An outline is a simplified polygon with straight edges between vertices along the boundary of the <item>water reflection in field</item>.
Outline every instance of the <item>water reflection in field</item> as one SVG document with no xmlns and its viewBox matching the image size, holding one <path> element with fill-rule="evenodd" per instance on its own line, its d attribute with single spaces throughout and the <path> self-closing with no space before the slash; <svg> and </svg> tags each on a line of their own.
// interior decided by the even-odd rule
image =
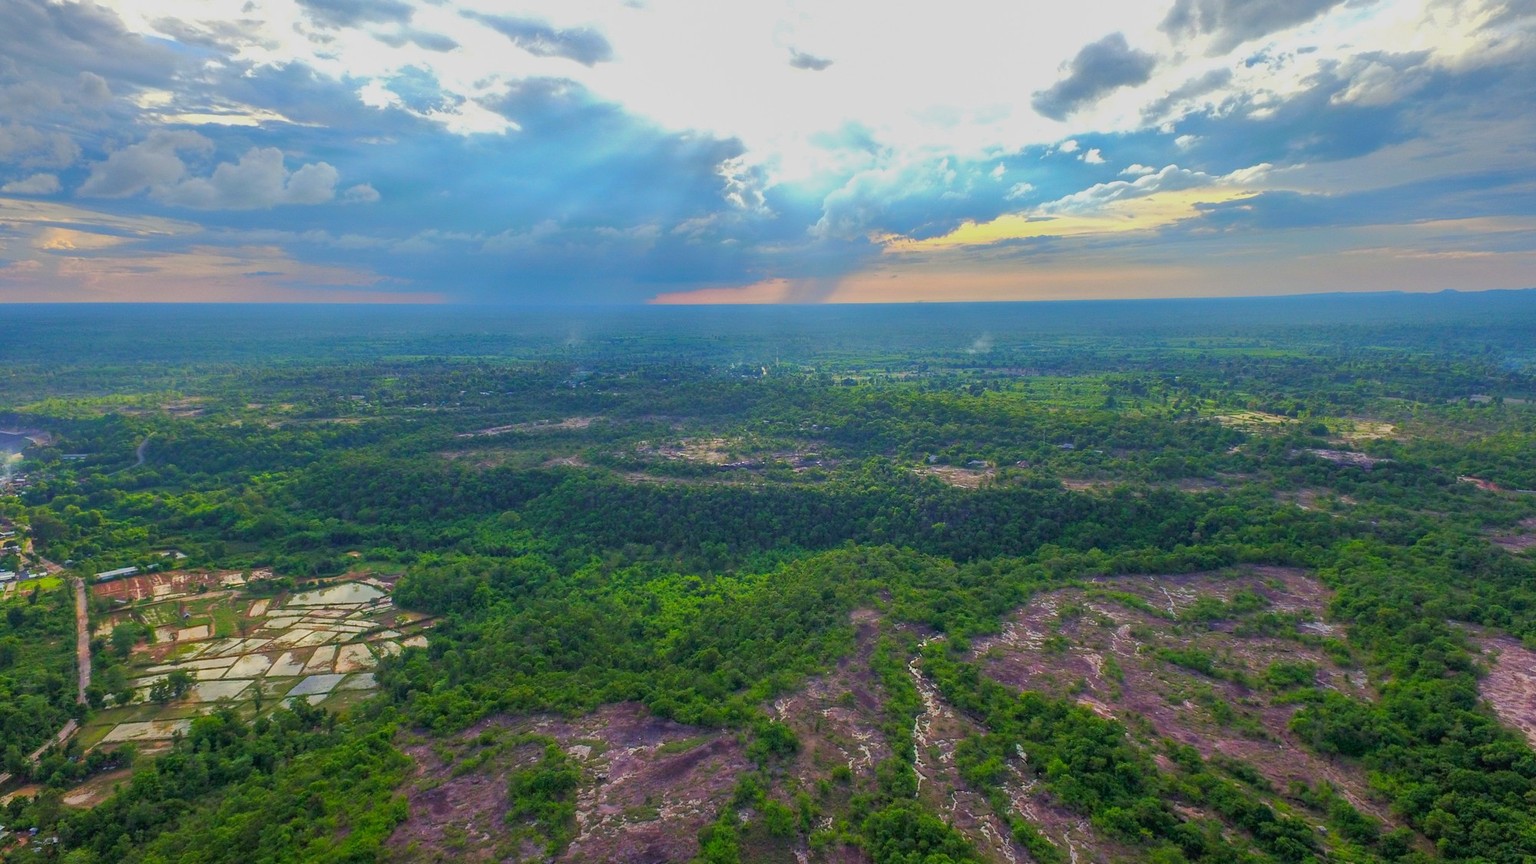
<svg viewBox="0 0 1536 864">
<path fill-rule="evenodd" d="M 360 605 L 372 602 L 385 596 L 384 592 L 370 585 L 358 582 L 346 583 L 295 595 L 287 601 L 287 606 L 317 606 Z"/>
</svg>

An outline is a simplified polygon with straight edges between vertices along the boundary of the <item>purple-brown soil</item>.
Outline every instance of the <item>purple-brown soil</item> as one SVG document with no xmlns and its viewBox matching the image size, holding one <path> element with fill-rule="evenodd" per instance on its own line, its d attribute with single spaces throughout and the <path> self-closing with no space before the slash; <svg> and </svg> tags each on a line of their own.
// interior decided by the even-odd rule
<svg viewBox="0 0 1536 864">
<path fill-rule="evenodd" d="M 1339 667 L 1310 637 L 1334 635 L 1335 627 L 1320 621 L 1329 596 L 1321 585 L 1298 570 L 1258 566 L 1230 575 L 1132 576 L 1094 580 L 1090 589 L 1068 588 L 1041 595 L 1007 621 L 1002 634 L 973 643 L 973 654 L 994 679 L 1022 690 L 1034 690 L 1072 699 L 1101 715 L 1124 721 L 1134 734 L 1164 738 L 1194 747 L 1205 757 L 1225 756 L 1250 764 L 1283 795 L 1293 782 L 1313 785 L 1326 780 L 1358 809 L 1394 823 L 1384 803 L 1372 796 L 1362 771 L 1307 750 L 1288 727 L 1298 707 L 1284 701 L 1283 694 L 1260 685 L 1267 667 L 1275 662 L 1316 664 L 1318 685 L 1361 698 L 1373 697 L 1362 672 Z M 1227 602 L 1244 590 L 1265 599 L 1268 613 L 1299 614 L 1303 622 L 1288 633 L 1265 635 L 1240 629 L 1240 620 L 1180 621 L 1202 596 Z M 1157 657 L 1159 649 L 1196 650 L 1210 656 L 1222 677 L 1209 677 Z M 1133 595 L 1163 616 L 1108 595 L 1105 590 Z"/>
<path fill-rule="evenodd" d="M 567 862 L 686 861 L 698 853 L 698 832 L 714 819 L 749 763 L 734 734 L 696 728 L 655 717 L 637 704 L 608 705 L 589 715 L 573 719 L 558 717 L 496 718 L 477 725 L 446 741 L 425 741 L 403 748 L 416 764 L 416 772 L 406 789 L 411 814 L 389 839 L 387 861 L 400 862 L 545 860 L 543 849 L 511 840 L 514 826 L 507 826 L 509 772 L 538 760 L 543 745 L 524 744 L 469 770 L 454 768 L 475 755 L 477 741 L 503 735 L 510 737 L 530 733 L 552 738 L 582 769 L 583 781 L 576 798 L 576 836 L 555 860 Z"/>
<path fill-rule="evenodd" d="M 1498 636 L 1475 640 L 1489 661 L 1490 670 L 1480 683 L 1481 694 L 1504 723 L 1520 731 L 1532 746 L 1536 748 L 1536 652 L 1527 648 L 1518 640 L 1508 636 Z"/>
</svg>

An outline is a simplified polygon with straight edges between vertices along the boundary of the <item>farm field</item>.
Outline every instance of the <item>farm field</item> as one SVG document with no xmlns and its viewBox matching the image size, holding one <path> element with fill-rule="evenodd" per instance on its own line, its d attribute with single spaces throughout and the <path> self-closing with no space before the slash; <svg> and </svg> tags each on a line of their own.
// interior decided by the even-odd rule
<svg viewBox="0 0 1536 864">
<path fill-rule="evenodd" d="M 127 620 L 150 626 L 155 639 L 136 646 L 130 658 L 134 702 L 97 713 L 81 732 L 85 746 L 134 742 L 153 750 L 189 728 L 192 718 L 226 705 L 248 718 L 295 699 L 336 711 L 357 703 L 378 689 L 372 672 L 382 658 L 398 654 L 405 647 L 426 645 L 427 616 L 395 609 L 390 599 L 390 583 L 364 576 L 294 593 L 254 599 L 243 592 L 248 580 L 238 572 L 152 574 L 91 586 L 94 595 L 130 603 L 99 622 L 98 633 L 105 634 Z M 178 671 L 188 673 L 193 681 L 184 695 L 158 704 L 151 699 L 153 687 Z M 271 574 L 259 570 L 252 577 L 259 580 Z"/>
</svg>

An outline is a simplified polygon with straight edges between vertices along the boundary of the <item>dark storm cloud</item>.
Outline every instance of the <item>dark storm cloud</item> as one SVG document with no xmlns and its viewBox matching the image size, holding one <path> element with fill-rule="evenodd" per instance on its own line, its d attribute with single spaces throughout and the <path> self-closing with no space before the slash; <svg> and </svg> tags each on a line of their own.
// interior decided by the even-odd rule
<svg viewBox="0 0 1536 864">
<path fill-rule="evenodd" d="M 1230 69 L 1223 68 L 1211 70 L 1186 82 L 1146 106 L 1142 112 L 1142 116 L 1150 121 L 1161 119 L 1184 103 L 1226 87 L 1232 80 L 1233 74 Z"/>
<path fill-rule="evenodd" d="M 1176 38 L 1190 38 L 1204 35 L 1212 37 L 1212 52 L 1224 52 L 1242 43 L 1310 21 L 1347 0 L 1177 0 L 1160 26 L 1163 31 Z"/>
<path fill-rule="evenodd" d="M 797 50 L 791 49 L 790 65 L 795 68 L 812 71 L 822 71 L 833 65 L 834 61 Z"/>
<path fill-rule="evenodd" d="M 400 0 L 298 0 L 299 5 L 304 8 L 317 23 L 335 28 L 354 27 L 367 23 L 407 23 L 413 15 L 413 8 Z"/>
<path fill-rule="evenodd" d="M 1488 99 L 1504 75 L 1495 70 L 1464 73 L 1428 69 L 1425 54 L 1372 54 L 1326 64 L 1308 80 L 1308 88 L 1279 103 L 1255 103 L 1250 96 L 1236 95 L 1213 113 L 1187 115 L 1178 123 L 1178 131 L 1193 138 L 1185 155 L 1215 166 L 1213 174 L 1264 162 L 1283 165 L 1305 162 L 1325 162 L 1361 156 L 1413 138 L 1439 122 L 1435 116 L 1463 110 L 1468 98 Z M 1410 100 L 1372 93 L 1374 82 L 1414 82 L 1418 98 Z"/>
<path fill-rule="evenodd" d="M 89 2 L 56 4 L 25 0 L 0 0 L 0 22 L 4 22 L 4 53 L 0 57 L 0 73 L 23 74 L 31 81 L 49 83 L 49 79 L 76 80 L 82 71 L 94 73 L 110 81 L 157 86 L 171 80 L 178 62 L 170 49 L 128 32 L 114 12 Z"/>
<path fill-rule="evenodd" d="M 1084 47 L 1067 66 L 1067 76 L 1049 88 L 1034 94 L 1032 104 L 1037 112 L 1052 119 L 1061 120 L 1080 108 L 1121 87 L 1138 85 L 1148 80 L 1157 61 L 1152 54 L 1131 48 L 1122 33 L 1114 33 Z"/>
<path fill-rule="evenodd" d="M 1527 216 L 1529 209 L 1520 190 L 1525 177 L 1516 172 L 1471 172 L 1339 195 L 1274 190 L 1242 199 L 1196 206 L 1204 215 L 1189 227 L 1197 229 L 1220 228 L 1226 230 L 1275 230 L 1316 227 L 1346 227 L 1378 225 L 1389 219 L 1393 224 L 1497 216 Z"/>
<path fill-rule="evenodd" d="M 466 16 L 483 23 L 505 36 L 522 49 L 535 56 L 564 58 L 589 66 L 611 60 L 613 56 L 612 47 L 602 34 L 590 28 L 559 29 L 537 20 L 467 12 Z"/>
<path fill-rule="evenodd" d="M 366 181 L 379 191 L 386 205 L 349 208 L 345 234 L 338 234 L 334 219 L 315 208 L 289 208 L 282 235 L 269 237 L 271 225 L 248 214 L 216 214 L 236 240 L 248 231 L 252 240 L 302 247 L 306 258 L 364 268 L 415 284 L 432 285 L 466 299 L 636 301 L 696 280 L 752 281 L 764 239 L 803 238 L 804 222 L 779 223 L 773 218 L 742 210 L 727 201 L 723 165 L 744 152 L 738 141 L 664 130 L 599 100 L 575 82 L 558 79 L 518 81 L 504 98 L 485 106 L 517 121 L 520 130 L 499 136 L 458 136 L 395 111 L 382 113 L 376 122 L 397 114 L 388 143 L 346 147 L 348 158 L 336 161 L 348 183 Z M 346 146 L 340 132 L 304 127 L 282 130 L 286 148 L 321 154 Z M 431 76 L 414 69 L 386 85 L 419 110 L 441 97 Z"/>
</svg>

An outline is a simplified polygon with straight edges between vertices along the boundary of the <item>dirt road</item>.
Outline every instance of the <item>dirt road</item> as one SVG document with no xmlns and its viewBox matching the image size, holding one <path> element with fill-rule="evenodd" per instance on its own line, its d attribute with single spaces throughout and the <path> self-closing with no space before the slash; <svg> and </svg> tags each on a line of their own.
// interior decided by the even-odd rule
<svg viewBox="0 0 1536 864">
<path fill-rule="evenodd" d="M 77 702 L 82 705 L 87 703 L 86 692 L 91 680 L 90 634 L 87 610 L 87 596 L 86 587 L 81 577 L 71 577 L 75 590 L 75 603 L 77 634 L 78 686 L 77 695 Z"/>
</svg>

